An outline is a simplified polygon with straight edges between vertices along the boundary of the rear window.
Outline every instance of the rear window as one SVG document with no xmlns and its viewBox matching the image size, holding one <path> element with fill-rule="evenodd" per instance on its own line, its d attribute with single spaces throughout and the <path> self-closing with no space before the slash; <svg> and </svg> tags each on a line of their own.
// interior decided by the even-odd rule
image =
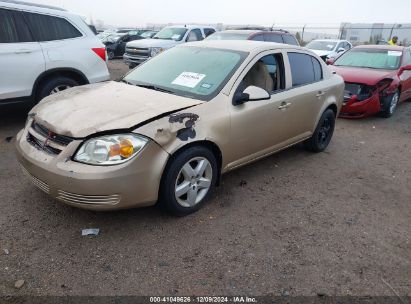
<svg viewBox="0 0 411 304">
<path fill-rule="evenodd" d="M 298 53 L 288 53 L 288 56 L 290 64 L 292 76 L 292 83 L 293 87 L 307 84 L 322 80 L 322 69 L 321 65 L 315 57 L 306 54 Z"/>
<path fill-rule="evenodd" d="M 284 44 L 285 43 L 291 45 L 297 45 L 297 46 L 299 45 L 298 42 L 294 36 L 290 35 L 283 35 Z"/>
<path fill-rule="evenodd" d="M 280 34 L 265 34 L 265 41 L 279 43 L 284 43 L 282 38 Z"/>
<path fill-rule="evenodd" d="M 31 42 L 32 38 L 28 30 L 28 28 L 23 19 L 21 13 L 13 10 L 0 9 L 0 43 L 10 43 L 27 42 Z"/>
<path fill-rule="evenodd" d="M 80 37 L 83 35 L 69 22 L 66 19 L 52 16 L 25 12 L 24 15 L 28 23 L 31 30 L 38 41 L 48 41 L 70 39 Z"/>
</svg>

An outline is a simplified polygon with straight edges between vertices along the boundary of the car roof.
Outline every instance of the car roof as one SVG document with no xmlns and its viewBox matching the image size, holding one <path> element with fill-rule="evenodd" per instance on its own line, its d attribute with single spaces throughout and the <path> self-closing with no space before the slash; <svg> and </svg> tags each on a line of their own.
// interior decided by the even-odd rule
<svg viewBox="0 0 411 304">
<path fill-rule="evenodd" d="M 408 47 L 402 46 L 384 45 L 360 45 L 353 48 L 356 49 L 360 48 L 365 49 L 378 49 L 387 50 L 398 51 L 402 51 Z"/>
<path fill-rule="evenodd" d="M 231 50 L 235 51 L 250 52 L 259 52 L 268 50 L 279 49 L 298 49 L 305 50 L 302 48 L 297 46 L 271 42 L 266 42 L 247 40 L 204 40 L 199 42 L 192 42 L 179 45 L 178 47 L 190 47 L 194 46 L 206 48 L 211 48 Z"/>
<path fill-rule="evenodd" d="M 332 42 L 348 42 L 347 40 L 333 39 L 316 39 L 312 41 L 317 41 Z"/>
<path fill-rule="evenodd" d="M 265 30 L 225 30 L 225 31 L 218 32 L 221 33 L 240 34 L 248 34 L 248 35 L 260 33 L 272 33 L 290 35 L 290 33 L 282 31 L 278 31 L 274 30 L 273 31 Z"/>
<path fill-rule="evenodd" d="M 163 27 L 166 28 L 185 28 L 189 29 L 198 28 L 213 28 L 212 26 L 202 25 L 193 25 L 187 24 L 185 25 L 174 25 Z"/>
<path fill-rule="evenodd" d="M 24 6 L 32 7 L 49 9 L 54 10 L 63 11 L 67 11 L 64 9 L 59 7 L 48 5 L 34 3 L 16 0 L 0 0 L 0 4 L 7 3 L 5 4 Z"/>
</svg>

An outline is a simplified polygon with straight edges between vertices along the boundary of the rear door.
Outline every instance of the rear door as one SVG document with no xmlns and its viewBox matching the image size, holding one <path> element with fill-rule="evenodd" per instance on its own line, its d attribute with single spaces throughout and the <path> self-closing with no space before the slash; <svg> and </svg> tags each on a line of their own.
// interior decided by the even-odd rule
<svg viewBox="0 0 411 304">
<path fill-rule="evenodd" d="M 402 93 L 401 100 L 403 100 L 407 99 L 411 97 L 411 71 L 408 71 L 404 70 L 399 77 L 402 83 Z M 409 48 L 404 50 L 403 61 L 402 66 L 411 65 L 411 49 Z"/>
<path fill-rule="evenodd" d="M 316 58 L 308 54 L 297 51 L 290 51 L 287 56 L 292 80 L 291 87 L 288 89 L 290 106 L 288 110 L 288 115 L 287 132 L 290 138 L 301 139 L 308 137 L 315 128 L 316 120 L 324 102 L 327 97 L 328 85 L 323 79 L 323 73 L 322 66 Z"/>
<path fill-rule="evenodd" d="M 40 43 L 45 59 L 47 70 L 64 67 L 69 68 L 74 68 L 83 72 L 87 76 L 85 72 L 92 62 L 86 60 L 92 56 L 84 57 L 84 53 L 91 54 L 91 48 L 86 44 L 84 39 L 82 39 L 83 33 L 67 19 L 63 17 L 36 13 L 32 12 L 24 12 L 23 15 L 33 34 L 35 39 Z"/>
<path fill-rule="evenodd" d="M 32 93 L 33 86 L 36 79 L 41 73 L 45 71 L 45 62 L 40 44 L 34 40 L 22 16 L 21 12 L 7 9 L 0 8 L 0 100 L 30 96 Z"/>
</svg>

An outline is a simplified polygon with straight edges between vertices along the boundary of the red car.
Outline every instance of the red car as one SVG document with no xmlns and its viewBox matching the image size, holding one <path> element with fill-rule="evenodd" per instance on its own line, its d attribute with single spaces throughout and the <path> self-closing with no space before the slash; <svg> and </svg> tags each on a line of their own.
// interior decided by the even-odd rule
<svg viewBox="0 0 411 304">
<path fill-rule="evenodd" d="M 370 116 L 379 113 L 384 117 L 390 117 L 394 112 L 398 103 L 411 98 L 411 49 L 408 47 L 404 47 L 384 45 L 370 45 L 368 46 L 358 46 L 348 51 L 335 60 L 330 67 L 335 72 L 344 78 L 345 82 L 345 90 L 344 103 L 340 113 L 340 117 L 349 118 L 361 118 Z"/>
</svg>

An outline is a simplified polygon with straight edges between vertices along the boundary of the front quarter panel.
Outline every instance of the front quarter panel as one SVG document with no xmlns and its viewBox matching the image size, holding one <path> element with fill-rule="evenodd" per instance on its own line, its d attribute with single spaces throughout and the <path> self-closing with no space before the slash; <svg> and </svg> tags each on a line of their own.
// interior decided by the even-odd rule
<svg viewBox="0 0 411 304">
<path fill-rule="evenodd" d="M 159 144 L 165 150 L 170 154 L 174 154 L 178 150 L 187 145 L 196 142 L 209 141 L 217 145 L 223 154 L 229 149 L 228 144 L 229 140 L 230 120 L 227 105 L 227 96 L 220 94 L 212 100 L 177 112 L 140 127 L 132 132 L 138 133 L 150 138 Z"/>
</svg>

